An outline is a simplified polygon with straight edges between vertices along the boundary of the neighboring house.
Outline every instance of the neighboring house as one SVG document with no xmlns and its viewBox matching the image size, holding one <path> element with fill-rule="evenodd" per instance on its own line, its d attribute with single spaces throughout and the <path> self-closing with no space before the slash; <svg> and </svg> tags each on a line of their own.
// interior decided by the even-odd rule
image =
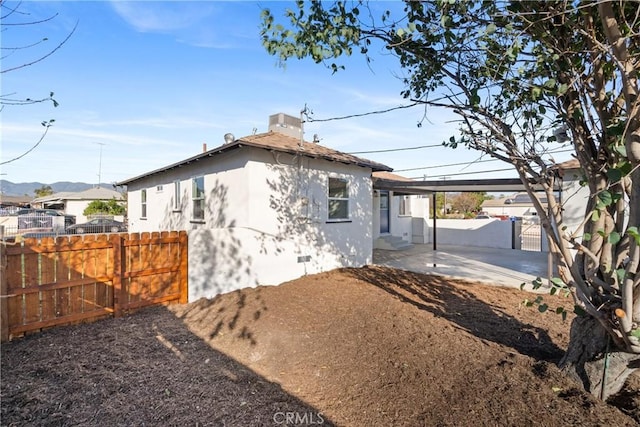
<svg viewBox="0 0 640 427">
<path fill-rule="evenodd" d="M 125 198 L 122 194 L 116 191 L 100 187 L 96 187 L 90 189 L 78 192 L 60 192 L 34 199 L 30 202 L 32 207 L 58 210 L 68 215 L 72 215 L 76 217 L 76 223 L 85 223 L 88 219 L 83 212 L 92 201 L 100 200 L 107 202 L 114 199 L 120 202 L 124 202 Z M 118 217 L 117 220 L 123 220 L 123 217 Z"/>
<path fill-rule="evenodd" d="M 585 218 L 587 204 L 590 194 L 589 189 L 581 184 L 583 174 L 579 162 L 573 159 L 568 161 L 556 164 L 554 168 L 557 172 L 559 177 L 558 198 L 562 204 L 563 224 L 569 230 L 575 230 Z M 512 196 L 498 199 L 486 200 L 482 205 L 482 210 L 492 215 L 506 215 L 519 217 L 536 216 L 537 214 L 528 194 L 520 192 Z M 546 206 L 546 197 L 541 193 L 541 202 Z"/>
<path fill-rule="evenodd" d="M 270 117 L 269 131 L 237 139 L 227 133 L 224 145 L 173 164 L 118 183 L 127 187 L 129 232 L 146 232 L 172 230 L 189 230 L 189 301 L 249 286 L 277 284 L 305 275 L 345 266 L 360 266 L 372 263 L 372 172 L 392 170 L 388 166 L 336 151 L 314 143 L 303 142 L 300 120 L 281 113 Z"/>
<path fill-rule="evenodd" d="M 412 192 L 388 190 L 376 187 L 379 181 L 402 183 L 411 182 L 409 178 L 383 171 L 384 172 L 374 172 L 373 177 L 374 184 L 373 217 L 373 230 L 374 248 L 391 250 L 405 248 L 414 243 L 425 244 L 429 239 L 429 229 L 427 221 L 429 217 L 429 197 L 425 194 L 416 194 Z"/>
<path fill-rule="evenodd" d="M 535 216 L 536 212 L 533 204 L 528 194 L 524 192 L 520 192 L 511 196 L 494 199 L 485 200 L 481 206 L 482 211 L 491 216 L 505 216 L 522 218 L 529 216 Z M 546 206 L 546 198 L 543 193 L 540 196 L 541 203 Z"/>
<path fill-rule="evenodd" d="M 29 196 L 13 196 L 7 195 L 0 193 L 0 208 L 3 209 L 11 208 L 12 211 L 16 210 L 22 207 L 29 207 L 32 198 Z"/>
</svg>

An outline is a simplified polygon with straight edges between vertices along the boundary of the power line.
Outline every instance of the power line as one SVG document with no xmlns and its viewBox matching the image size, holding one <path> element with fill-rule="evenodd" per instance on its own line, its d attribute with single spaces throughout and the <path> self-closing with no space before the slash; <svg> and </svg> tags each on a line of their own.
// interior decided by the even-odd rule
<svg viewBox="0 0 640 427">
<path fill-rule="evenodd" d="M 412 150 L 428 148 L 446 147 L 442 142 L 441 144 L 423 145 L 421 146 L 407 147 L 391 149 L 377 150 L 367 151 L 353 152 L 349 152 L 345 154 L 353 154 L 351 155 L 360 154 L 370 154 L 374 153 L 395 152 Z M 554 150 L 549 150 L 547 154 L 559 153 L 573 151 L 570 149 L 566 149 L 564 150 L 558 149 Z"/>
<path fill-rule="evenodd" d="M 377 111 L 330 118 L 326 119 L 312 119 L 306 112 L 308 122 L 324 122 L 347 119 L 385 113 L 397 110 L 411 108 L 417 105 L 423 105 L 426 103 L 417 101 L 410 104 Z M 443 143 L 437 144 L 401 148 L 353 152 L 345 153 L 350 155 L 361 154 L 370 154 L 394 152 L 407 151 L 428 148 L 444 147 Z M 429 166 L 396 170 L 396 172 L 402 172 L 425 169 L 431 169 L 455 166 L 469 166 L 476 163 L 481 163 L 495 161 L 501 161 L 498 159 L 489 159 L 485 160 L 476 160 L 469 162 L 458 163 L 445 165 Z M 469 172 L 452 174 L 446 174 L 449 176 L 454 176 L 483 173 L 487 173 L 512 170 L 512 168 L 500 169 L 492 171 Z M 547 154 L 573 151 L 570 149 L 564 150 L 550 150 Z M 436 101 L 447 98 L 446 97 L 436 98 Z M 303 113 L 307 111 L 306 104 Z"/>
<path fill-rule="evenodd" d="M 485 160 L 478 160 L 470 162 L 466 162 L 450 164 L 433 166 L 419 167 L 415 168 L 401 169 L 394 170 L 394 172 L 404 172 L 425 169 L 432 169 L 448 167 L 455 166 L 470 165 L 476 163 L 482 163 L 486 162 L 501 161 L 498 159 L 489 159 Z"/>
<path fill-rule="evenodd" d="M 354 114 L 345 116 L 329 118 L 325 119 L 314 119 L 308 116 L 307 117 L 307 122 L 325 122 L 339 120 L 349 119 L 351 118 L 367 116 L 377 114 L 382 114 L 397 110 L 411 108 L 417 105 L 421 105 L 424 103 L 419 102 L 415 102 L 407 105 L 402 105 L 397 107 L 393 107 L 388 109 L 368 112 L 364 113 Z"/>
<path fill-rule="evenodd" d="M 351 155 L 360 154 L 365 154 L 380 153 L 389 152 L 404 151 L 420 149 L 426 148 L 443 147 L 443 144 L 434 144 L 432 145 L 428 145 L 412 147 L 399 148 L 395 149 L 389 149 L 369 151 L 353 152 L 345 153 L 348 154 L 353 154 Z"/>
<path fill-rule="evenodd" d="M 447 177 L 454 176 L 467 175 L 476 174 L 489 173 L 507 171 L 511 171 L 515 169 L 512 167 L 510 168 L 498 169 L 481 171 L 471 172 L 456 173 L 452 174 L 448 173 L 446 175 Z M 424 176 L 420 177 L 413 177 L 408 179 L 411 179 L 416 180 L 420 179 L 424 179 Z"/>
<path fill-rule="evenodd" d="M 459 166 L 469 166 L 476 163 L 480 163 L 498 161 L 502 161 L 501 159 L 492 159 L 480 160 L 480 159 L 468 162 L 465 162 L 449 164 L 431 166 L 417 167 L 413 168 L 401 169 L 393 170 L 396 172 L 404 172 L 417 170 L 428 169 L 433 169 L 446 167 Z M 557 149 L 555 150 L 549 150 L 547 154 L 554 154 L 568 152 L 572 152 L 572 149 Z M 423 148 L 428 146 L 424 146 L 422 147 L 414 147 L 417 148 Z M 401 150 L 405 150 L 409 148 L 398 149 Z M 391 151 L 390 149 L 386 151 Z"/>
<path fill-rule="evenodd" d="M 437 102 L 450 98 L 451 97 L 446 95 L 427 101 L 415 101 L 410 104 L 398 106 L 383 110 L 374 111 L 363 113 L 324 119 L 313 119 L 307 115 L 308 122 L 324 122 L 347 119 L 351 118 L 367 116 L 377 114 L 382 114 L 397 110 L 411 108 L 415 106 L 420 105 L 426 106 L 430 103 Z M 452 94 L 455 96 L 463 94 L 461 90 L 458 94 Z M 422 121 L 421 119 L 418 126 L 420 127 Z"/>
</svg>

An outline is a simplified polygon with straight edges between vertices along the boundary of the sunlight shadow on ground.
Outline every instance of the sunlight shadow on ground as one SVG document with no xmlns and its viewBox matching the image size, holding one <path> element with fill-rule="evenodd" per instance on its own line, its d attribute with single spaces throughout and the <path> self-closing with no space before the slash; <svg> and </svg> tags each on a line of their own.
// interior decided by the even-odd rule
<svg viewBox="0 0 640 427">
<path fill-rule="evenodd" d="M 80 425 L 274 425 L 288 417 L 317 421 L 314 425 L 334 425 L 331 421 L 318 410 L 231 358 L 215 350 L 189 331 L 184 323 L 164 307 L 152 307 L 125 317 L 88 324 L 57 328 L 1 345 L 2 395 L 1 409 L 3 425 L 66 425 L 71 421 Z"/>
<path fill-rule="evenodd" d="M 387 267 L 367 267 L 367 268 L 347 270 L 350 274 L 385 291 L 404 302 L 448 320 L 462 329 L 482 339 L 509 346 L 522 354 L 542 360 L 556 362 L 565 352 L 553 343 L 546 331 L 532 325 L 523 323 L 498 308 L 478 299 L 472 292 L 450 284 L 450 280 L 437 276 L 431 276 Z M 515 339 L 512 335 L 506 336 L 498 332 L 506 328 L 521 332 Z M 542 342 L 558 350 L 551 353 L 540 350 Z M 479 318 L 483 319 L 481 323 L 476 320 Z M 500 324 L 500 328 L 491 326 Z M 471 318 L 477 319 L 472 323 Z M 475 313 L 470 317 L 468 313 Z"/>
</svg>

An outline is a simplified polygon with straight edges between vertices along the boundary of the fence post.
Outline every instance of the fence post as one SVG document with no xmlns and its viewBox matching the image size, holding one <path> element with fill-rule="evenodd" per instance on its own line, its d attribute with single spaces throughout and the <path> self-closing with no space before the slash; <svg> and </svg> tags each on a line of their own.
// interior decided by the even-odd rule
<svg viewBox="0 0 640 427">
<path fill-rule="evenodd" d="M 0 243 L 0 341 L 4 342 L 8 341 L 9 336 L 8 313 L 8 303 L 7 299 L 8 289 L 6 277 L 7 259 L 6 248 L 4 242 L 4 226 L 0 224 L 0 239 L 2 240 Z"/>
<path fill-rule="evenodd" d="M 512 223 L 512 249 L 522 250 L 522 224 L 521 220 L 513 220 Z"/>
<path fill-rule="evenodd" d="M 124 239 L 118 234 L 112 234 L 111 238 L 113 249 L 113 297 L 114 317 L 121 317 L 123 314 L 123 304 L 126 303 L 126 288 L 123 284 L 126 266 L 126 261 L 124 258 Z"/>
<path fill-rule="evenodd" d="M 188 235 L 186 231 L 179 231 L 179 239 L 180 255 L 179 253 L 180 263 L 179 282 L 180 296 L 179 303 L 184 304 L 188 303 Z"/>
</svg>

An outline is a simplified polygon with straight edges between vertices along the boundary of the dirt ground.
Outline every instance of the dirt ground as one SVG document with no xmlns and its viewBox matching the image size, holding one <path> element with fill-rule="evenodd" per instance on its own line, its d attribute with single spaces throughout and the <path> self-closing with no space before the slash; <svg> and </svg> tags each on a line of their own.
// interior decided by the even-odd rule
<svg viewBox="0 0 640 427">
<path fill-rule="evenodd" d="M 185 305 L 145 309 L 127 317 L 52 329 L 1 345 L 1 425 L 30 426 L 268 426 L 297 425 L 382 426 L 631 426 L 640 424 L 640 381 L 634 376 L 624 391 L 608 404 L 596 400 L 561 374 L 556 366 L 568 341 L 570 322 L 551 312 L 542 314 L 521 304 L 530 293 L 378 267 L 345 269 L 309 276 L 277 286 L 246 289 Z M 569 299 L 546 297 L 551 307 L 571 306 Z"/>
</svg>

